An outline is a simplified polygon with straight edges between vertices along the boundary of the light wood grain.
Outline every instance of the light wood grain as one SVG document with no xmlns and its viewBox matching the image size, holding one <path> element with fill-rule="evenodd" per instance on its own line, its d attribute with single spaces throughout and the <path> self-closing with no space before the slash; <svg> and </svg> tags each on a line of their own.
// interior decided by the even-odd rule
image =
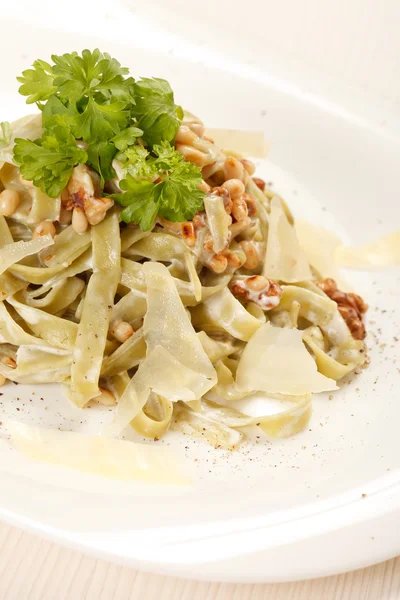
<svg viewBox="0 0 400 600">
<path fill-rule="evenodd" d="M 400 557 L 372 567 L 333 577 L 294 583 L 258 585 L 242 585 L 196 582 L 147 574 L 92 558 L 44 540 L 15 528 L 0 523 L 0 600 L 172 600 L 322 600 L 400 600 Z"/>
</svg>

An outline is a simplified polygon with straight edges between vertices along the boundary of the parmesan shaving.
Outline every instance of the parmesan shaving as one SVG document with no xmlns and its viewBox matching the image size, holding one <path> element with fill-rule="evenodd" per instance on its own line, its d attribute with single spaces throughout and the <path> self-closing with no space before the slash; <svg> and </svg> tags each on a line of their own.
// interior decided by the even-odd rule
<svg viewBox="0 0 400 600">
<path fill-rule="evenodd" d="M 337 389 L 335 381 L 320 374 L 313 359 L 306 349 L 302 341 L 302 332 L 296 329 L 281 329 L 266 322 L 254 335 L 245 348 L 238 366 L 236 382 L 242 389 L 263 391 L 269 393 L 289 394 L 294 396 L 333 390 Z"/>
<path fill-rule="evenodd" d="M 335 255 L 336 263 L 342 267 L 358 269 L 377 269 L 387 267 L 400 265 L 400 229 L 394 232 L 379 238 L 374 242 L 356 247 L 349 247 L 341 246 L 336 248 Z"/>
<path fill-rule="evenodd" d="M 271 202 L 271 209 L 269 223 L 266 254 L 263 270 L 263 275 L 268 278 L 283 281 L 287 283 L 292 283 L 312 279 L 311 271 L 306 257 L 300 248 L 295 229 L 290 224 L 281 205 L 279 199 L 275 197 Z"/>
<path fill-rule="evenodd" d="M 181 471 L 170 450 L 166 448 L 90 435 L 85 435 L 79 433 L 45 429 L 8 420 L 7 427 L 11 435 L 11 441 L 15 449 L 31 460 L 74 469 L 83 472 L 119 480 L 136 480 L 148 483 L 179 484 L 187 484 L 188 481 Z"/>
<path fill-rule="evenodd" d="M 342 244 L 340 238 L 333 232 L 321 226 L 301 220 L 296 220 L 295 227 L 298 240 L 301 248 L 305 254 L 309 263 L 319 274 L 323 278 L 333 278 L 343 291 L 350 291 L 350 286 L 341 276 L 338 266 L 335 261 L 335 252 Z"/>
</svg>

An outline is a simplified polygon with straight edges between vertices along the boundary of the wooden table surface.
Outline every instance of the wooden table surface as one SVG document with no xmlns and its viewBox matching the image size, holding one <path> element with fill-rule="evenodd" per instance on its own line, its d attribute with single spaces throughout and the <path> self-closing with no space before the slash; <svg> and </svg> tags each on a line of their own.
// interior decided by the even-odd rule
<svg viewBox="0 0 400 600">
<path fill-rule="evenodd" d="M 316 580 L 285 584 L 241 585 L 197 582 L 153 575 L 92 558 L 4 524 L 0 523 L 0 600 L 263 600 L 400 600 L 400 557 L 372 567 L 333 577 L 328 577 Z"/>
</svg>

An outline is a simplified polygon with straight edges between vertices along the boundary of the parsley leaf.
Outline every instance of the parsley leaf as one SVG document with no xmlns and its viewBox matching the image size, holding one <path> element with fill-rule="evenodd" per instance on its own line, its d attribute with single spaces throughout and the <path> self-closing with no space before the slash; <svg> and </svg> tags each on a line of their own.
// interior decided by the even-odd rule
<svg viewBox="0 0 400 600">
<path fill-rule="evenodd" d="M 39 59 L 34 61 L 33 68 L 23 71 L 22 77 L 17 77 L 17 81 L 23 84 L 19 88 L 19 93 L 24 96 L 28 96 L 27 104 L 31 104 L 37 102 L 44 101 L 57 91 L 54 81 L 53 67 L 44 61 Z"/>
<path fill-rule="evenodd" d="M 125 104 L 119 101 L 111 104 L 98 104 L 90 97 L 88 102 L 82 113 L 79 114 L 74 121 L 73 129 L 74 134 L 77 139 L 81 138 L 88 143 L 108 140 L 125 128 L 129 117 L 128 111 L 124 111 Z"/>
<path fill-rule="evenodd" d="M 99 49 L 96 49 L 92 52 L 86 49 L 82 53 L 80 57 L 77 52 L 67 53 L 60 56 L 52 55 L 52 59 L 54 63 L 53 71 L 55 76 L 54 83 L 62 97 L 66 98 L 72 103 L 84 96 L 92 96 L 97 93 L 103 95 L 105 99 L 109 99 L 111 95 L 122 87 L 127 100 L 128 94 L 124 77 L 129 73 L 129 69 L 121 67 L 118 61 L 106 53 L 101 53 Z"/>
<path fill-rule="evenodd" d="M 137 139 L 143 135 L 143 131 L 136 127 L 129 127 L 116 136 L 111 140 L 114 144 L 118 150 L 123 151 L 127 150 L 128 147 L 134 145 Z"/>
<path fill-rule="evenodd" d="M 23 178 L 31 181 L 51 198 L 57 197 L 66 186 L 71 175 L 73 167 L 80 163 L 87 163 L 87 153 L 76 145 L 76 141 L 67 125 L 61 116 L 56 115 L 51 123 L 49 122 L 42 138 L 35 141 L 19 138 L 15 139 L 14 160 L 19 167 Z"/>
<path fill-rule="evenodd" d="M 158 205 L 154 199 L 154 193 L 155 187 L 153 183 L 145 180 L 136 181 L 132 176 L 128 174 L 126 179 L 120 183 L 121 189 L 126 190 L 124 194 L 116 194 L 112 196 L 122 205 L 126 207 L 121 211 L 121 218 L 128 223 L 133 222 L 140 225 L 140 227 L 144 232 L 152 229 L 158 210 Z"/>
<path fill-rule="evenodd" d="M 0 122 L 0 146 L 8 146 L 11 142 L 11 127 L 9 122 Z"/>
<path fill-rule="evenodd" d="M 157 78 L 143 78 L 134 84 L 135 100 L 135 104 L 132 109 L 132 115 L 137 118 L 139 127 L 144 131 L 143 139 L 151 146 L 166 141 L 170 142 L 174 139 L 183 117 L 183 112 L 181 107 L 177 106 L 174 102 L 174 94 L 169 84 L 166 80 Z"/>
<path fill-rule="evenodd" d="M 149 155 L 149 151 L 142 146 L 134 146 L 129 148 L 123 153 L 117 154 L 116 158 L 122 162 L 122 165 L 125 172 L 130 174 L 135 179 L 150 179 L 155 176 L 157 176 L 157 172 L 152 165 L 151 162 L 146 160 Z"/>
<path fill-rule="evenodd" d="M 65 106 L 62 102 L 57 96 L 53 94 L 48 100 L 42 109 L 42 123 L 44 128 L 46 128 L 47 124 L 52 122 L 52 117 L 57 114 L 60 115 L 64 115 L 65 122 L 69 121 L 71 124 L 76 114 L 75 108 Z"/>
<path fill-rule="evenodd" d="M 135 222 L 144 231 L 151 229 L 157 214 L 171 221 L 180 222 L 193 218 L 196 212 L 202 209 L 204 193 L 197 188 L 202 179 L 201 170 L 192 163 L 186 162 L 181 154 L 165 143 L 154 146 L 153 151 L 154 156 L 146 155 L 147 151 L 136 146 L 127 150 L 127 161 L 123 166 L 128 169 L 127 177 L 119 183 L 124 193 L 111 195 L 112 198 L 125 207 L 121 214 L 122 219 L 126 222 Z M 145 177 L 153 178 L 154 182 L 141 178 L 145 172 Z M 136 156 L 138 165 L 135 171 L 134 156 Z"/>
<path fill-rule="evenodd" d="M 158 145 L 154 147 L 153 151 L 157 156 L 155 163 L 156 168 L 162 181 L 156 185 L 156 192 L 159 205 L 159 215 L 171 221 L 180 222 L 191 219 L 199 209 L 200 211 L 203 205 L 204 192 L 200 191 L 198 187 L 202 180 L 201 170 L 192 163 L 185 161 L 182 155 L 171 147 L 164 143 L 163 145 Z"/>
<path fill-rule="evenodd" d="M 90 145 L 87 152 L 88 156 L 88 163 L 100 174 L 101 180 L 101 185 L 103 188 L 105 180 L 112 180 L 116 175 L 114 168 L 112 166 L 112 162 L 117 150 L 113 143 L 103 141 Z"/>
</svg>

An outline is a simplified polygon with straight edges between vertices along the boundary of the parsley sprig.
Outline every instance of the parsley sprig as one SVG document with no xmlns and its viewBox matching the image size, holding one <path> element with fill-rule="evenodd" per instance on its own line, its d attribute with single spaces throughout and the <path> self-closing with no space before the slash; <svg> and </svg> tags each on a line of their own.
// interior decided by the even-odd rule
<svg viewBox="0 0 400 600">
<path fill-rule="evenodd" d="M 157 214 L 174 221 L 181 221 L 191 218 L 202 205 L 203 194 L 197 189 L 202 176 L 198 168 L 184 160 L 172 147 L 183 116 L 182 108 L 175 104 L 173 92 L 168 82 L 158 78 L 143 78 L 136 81 L 129 75 L 129 71 L 108 54 L 84 49 L 81 55 L 75 52 L 51 56 L 52 63 L 37 60 L 17 78 L 21 85 L 18 92 L 27 97 L 27 104 L 36 103 L 42 111 L 43 135 L 37 140 L 15 139 L 14 159 L 25 179 L 30 180 L 51 197 L 57 197 L 66 186 L 75 166 L 80 163 L 87 164 L 99 173 L 102 185 L 116 176 L 112 161 L 116 158 L 122 162 L 127 176 L 119 185 L 124 193 L 114 195 L 115 200 L 125 207 L 121 214 L 125 221 L 138 223 L 143 230 L 151 228 Z"/>
<path fill-rule="evenodd" d="M 66 187 L 74 166 L 80 163 L 86 163 L 88 157 L 86 152 L 77 146 L 69 127 L 58 114 L 47 127 L 43 136 L 39 140 L 33 141 L 20 138 L 16 138 L 16 144 L 14 148 L 14 161 L 20 165 L 20 170 L 23 178 L 31 181 L 51 197 L 57 197 L 61 191 Z"/>
<path fill-rule="evenodd" d="M 181 222 L 192 218 L 196 212 L 202 208 L 203 204 L 204 193 L 197 188 L 202 179 L 200 169 L 191 163 L 185 161 L 182 155 L 166 142 L 153 147 L 153 156 L 149 156 L 145 150 L 136 147 L 126 153 L 127 161 L 123 164 L 127 174 L 125 179 L 120 182 L 120 186 L 124 193 L 110 196 L 125 208 L 120 215 L 125 222 L 136 222 L 144 232 L 151 229 L 157 215 L 175 222 Z"/>
</svg>

